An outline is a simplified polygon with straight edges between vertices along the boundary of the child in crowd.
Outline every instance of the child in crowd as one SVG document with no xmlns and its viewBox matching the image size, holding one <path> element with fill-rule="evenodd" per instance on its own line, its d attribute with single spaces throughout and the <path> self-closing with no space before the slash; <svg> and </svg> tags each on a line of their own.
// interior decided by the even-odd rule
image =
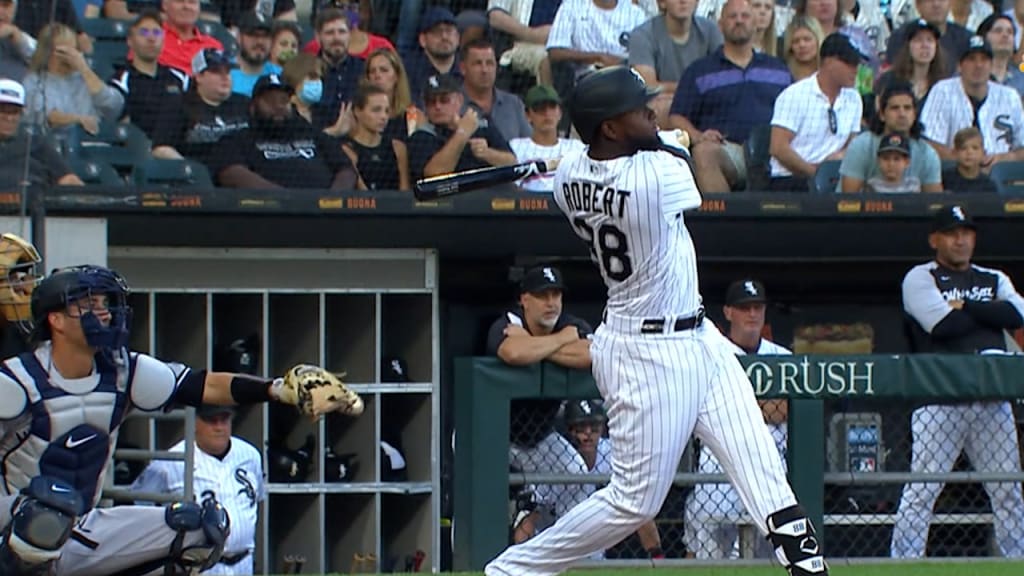
<svg viewBox="0 0 1024 576">
<path fill-rule="evenodd" d="M 910 163 L 910 149 L 908 136 L 898 132 L 893 132 L 885 135 L 880 141 L 877 154 L 880 175 L 869 179 L 866 184 L 865 190 L 869 192 L 882 193 L 908 193 L 921 191 L 921 182 L 917 177 L 905 175 Z"/>
<path fill-rule="evenodd" d="M 985 153 L 982 136 L 978 128 L 971 126 L 957 132 L 954 137 L 954 148 L 957 164 L 943 172 L 942 177 L 944 190 L 957 193 L 966 192 L 996 192 L 995 183 L 985 174 L 981 170 L 981 164 L 985 157 Z"/>
</svg>

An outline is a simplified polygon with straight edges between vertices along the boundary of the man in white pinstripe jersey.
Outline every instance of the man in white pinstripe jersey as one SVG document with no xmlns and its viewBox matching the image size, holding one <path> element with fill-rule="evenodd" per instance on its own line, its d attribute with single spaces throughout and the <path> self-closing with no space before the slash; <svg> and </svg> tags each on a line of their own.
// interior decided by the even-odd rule
<svg viewBox="0 0 1024 576">
<path fill-rule="evenodd" d="M 685 152 L 662 144 L 649 102 L 659 91 L 647 87 L 638 72 L 616 65 L 581 78 L 568 103 L 572 122 L 588 148 L 563 159 L 556 172 L 554 198 L 577 234 L 588 244 L 609 292 L 604 317 L 591 342 L 592 371 L 608 410 L 612 458 L 612 481 L 535 538 L 507 549 L 484 568 L 487 576 L 544 576 L 558 574 L 594 552 L 614 545 L 659 513 L 690 437 L 694 431 L 718 458 L 761 532 L 770 539 L 779 560 L 792 576 L 827 574 L 828 570 L 812 526 L 787 483 L 785 469 L 763 419 L 750 384 L 731 344 L 704 315 L 698 284 L 695 248 L 682 216 L 702 203 Z"/>
<path fill-rule="evenodd" d="M 261 454 L 251 443 L 232 435 L 233 409 L 226 406 L 206 405 L 196 410 L 194 477 L 194 491 L 199 500 L 212 494 L 227 510 L 232 525 L 220 562 L 202 573 L 206 575 L 253 575 L 253 552 L 255 548 L 255 533 L 259 510 L 258 502 L 264 500 L 265 490 Z M 183 461 L 154 460 L 132 484 L 132 490 L 164 493 L 184 491 L 184 465 Z M 184 440 L 171 447 L 171 451 L 184 451 Z"/>
</svg>

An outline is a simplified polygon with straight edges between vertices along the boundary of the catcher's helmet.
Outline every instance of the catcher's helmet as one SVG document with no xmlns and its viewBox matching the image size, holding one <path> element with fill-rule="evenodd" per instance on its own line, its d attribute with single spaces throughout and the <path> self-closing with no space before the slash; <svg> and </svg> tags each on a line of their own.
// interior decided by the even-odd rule
<svg viewBox="0 0 1024 576">
<path fill-rule="evenodd" d="M 602 123 L 630 111 L 644 106 L 660 92 L 660 86 L 648 87 L 638 72 L 628 66 L 611 66 L 591 73 L 580 79 L 572 92 L 568 105 L 570 119 L 584 143 L 590 144 Z"/>
<path fill-rule="evenodd" d="M 27 333 L 31 327 L 31 313 L 30 309 L 31 295 L 40 280 L 37 267 L 41 261 L 39 253 L 31 243 L 14 234 L 6 233 L 0 236 L 0 312 L 9 323 L 15 323 Z"/>
<path fill-rule="evenodd" d="M 114 270 L 97 265 L 83 265 L 56 270 L 41 281 L 32 293 L 31 310 L 34 327 L 33 338 L 36 342 L 52 338 L 47 316 L 50 312 L 66 310 L 69 304 L 89 299 L 93 296 L 102 295 L 107 296 L 107 309 L 110 315 L 110 323 L 104 326 L 91 309 L 80 310 L 82 330 L 89 345 L 101 349 L 118 349 L 127 345 L 130 335 L 131 309 L 128 303 L 130 291 L 124 278 Z"/>
<path fill-rule="evenodd" d="M 585 422 L 606 422 L 608 418 L 602 403 L 591 400 L 583 399 L 581 400 L 571 400 L 567 401 L 564 417 L 567 425 L 570 426 Z"/>
</svg>

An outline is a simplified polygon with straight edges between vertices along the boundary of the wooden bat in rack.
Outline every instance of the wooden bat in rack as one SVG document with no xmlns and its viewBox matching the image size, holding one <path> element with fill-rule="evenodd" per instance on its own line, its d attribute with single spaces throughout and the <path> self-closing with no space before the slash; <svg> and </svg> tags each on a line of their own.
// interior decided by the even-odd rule
<svg viewBox="0 0 1024 576">
<path fill-rule="evenodd" d="M 414 196 L 419 201 L 429 201 L 487 188 L 501 184 L 511 183 L 526 177 L 555 171 L 560 159 L 556 159 L 530 161 L 507 166 L 487 167 L 441 175 L 418 180 L 414 186 Z M 690 142 L 687 132 L 680 130 L 659 132 L 659 136 L 664 145 L 665 149 L 678 155 L 680 151 L 688 150 Z"/>
</svg>

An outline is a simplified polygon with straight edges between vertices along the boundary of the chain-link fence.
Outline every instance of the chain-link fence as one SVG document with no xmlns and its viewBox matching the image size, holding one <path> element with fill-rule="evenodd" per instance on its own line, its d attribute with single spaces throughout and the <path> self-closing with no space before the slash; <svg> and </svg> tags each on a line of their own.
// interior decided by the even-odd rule
<svg viewBox="0 0 1024 576">
<path fill-rule="evenodd" d="M 1021 451 L 1018 435 L 1024 427 L 1024 406 L 1012 400 L 930 404 L 888 400 L 865 401 L 832 400 L 825 402 L 825 542 L 829 557 L 1007 556 L 1024 558 L 1024 501 L 1021 496 Z M 610 472 L 610 445 L 601 401 L 514 401 L 510 416 L 513 443 L 510 449 L 510 537 L 514 542 L 526 539 L 606 483 Z M 653 547 L 668 557 L 707 560 L 770 558 L 773 551 L 753 523 L 710 450 L 694 439 L 682 457 L 676 480 L 656 520 L 657 540 L 640 531 L 603 554 L 608 559 L 650 558 Z M 761 401 L 765 421 L 782 456 L 787 456 L 787 400 Z M 582 475 L 590 476 L 576 484 L 571 481 Z M 791 477 L 801 472 L 789 469 Z"/>
</svg>

